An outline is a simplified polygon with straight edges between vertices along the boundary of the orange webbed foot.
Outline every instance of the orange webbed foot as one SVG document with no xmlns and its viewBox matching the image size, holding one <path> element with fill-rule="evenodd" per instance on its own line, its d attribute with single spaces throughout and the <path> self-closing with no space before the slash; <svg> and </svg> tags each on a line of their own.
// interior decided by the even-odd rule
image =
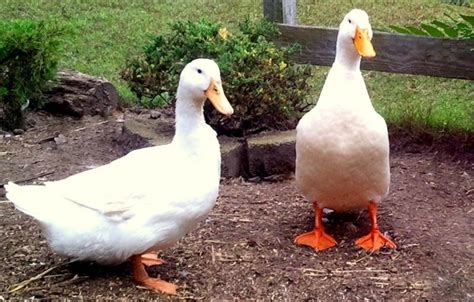
<svg viewBox="0 0 474 302">
<path fill-rule="evenodd" d="M 157 278 L 150 278 L 148 274 L 145 269 L 145 262 L 153 262 L 152 266 L 161 261 L 156 255 L 151 254 L 145 254 L 143 255 L 135 255 L 131 257 L 133 276 L 135 282 L 148 288 L 156 292 L 174 295 L 176 294 L 177 286 L 171 283 L 162 280 Z M 149 259 L 147 259 L 149 255 Z M 145 259 L 142 258 L 145 257 Z"/>
<path fill-rule="evenodd" d="M 336 245 L 336 242 L 333 237 L 332 237 L 319 228 L 314 230 L 300 235 L 295 238 L 294 242 L 299 245 L 306 245 L 311 247 L 319 251 L 327 249 L 332 247 Z"/>
<path fill-rule="evenodd" d="M 356 240 L 355 244 L 361 247 L 366 250 L 369 250 L 374 251 L 378 250 L 385 245 L 390 248 L 396 248 L 396 247 L 395 243 L 385 236 L 377 229 L 373 230 L 369 233 L 369 234 L 362 237 L 357 240 Z"/>
<path fill-rule="evenodd" d="M 371 230 L 369 234 L 360 238 L 354 243 L 366 250 L 374 251 L 378 250 L 385 245 L 390 248 L 396 248 L 395 243 L 381 233 L 378 227 L 377 220 L 377 206 L 375 202 L 370 202 L 368 207 L 369 215 L 371 219 Z"/>
<path fill-rule="evenodd" d="M 177 291 L 177 286 L 171 283 L 162 280 L 157 278 L 151 278 L 149 277 L 142 280 L 138 281 L 137 282 L 146 287 L 154 291 L 159 293 L 163 293 L 171 295 L 176 295 Z"/>
<path fill-rule="evenodd" d="M 327 249 L 336 245 L 336 242 L 333 237 L 324 232 L 324 229 L 322 223 L 322 209 L 318 207 L 317 202 L 313 202 L 313 206 L 315 213 L 315 225 L 314 230 L 300 235 L 295 238 L 294 242 L 299 245 L 306 245 L 311 247 L 319 251 Z"/>
<path fill-rule="evenodd" d="M 149 252 L 151 253 L 142 254 L 141 256 L 141 260 L 142 264 L 148 267 L 164 264 L 166 262 L 162 259 L 158 258 L 157 254 L 153 252 Z"/>
</svg>

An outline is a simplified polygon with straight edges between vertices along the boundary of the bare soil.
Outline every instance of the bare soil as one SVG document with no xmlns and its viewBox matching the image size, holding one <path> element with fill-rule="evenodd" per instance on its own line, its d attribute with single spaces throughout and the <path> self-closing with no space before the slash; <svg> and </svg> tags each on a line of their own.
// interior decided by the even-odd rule
<svg viewBox="0 0 474 302">
<path fill-rule="evenodd" d="M 366 211 L 349 214 L 327 214 L 325 227 L 338 241 L 337 247 L 321 252 L 293 244 L 293 237 L 313 227 L 313 215 L 310 204 L 296 190 L 293 179 L 275 178 L 271 181 L 247 182 L 241 179 L 223 180 L 217 205 L 209 217 L 174 247 L 159 254 L 167 264 L 149 269 L 150 276 L 158 276 L 179 286 L 178 296 L 170 298 L 136 286 L 132 280 L 129 262 L 113 267 L 103 267 L 93 263 L 72 263 L 49 249 L 38 225 L 33 219 L 15 210 L 11 203 L 0 202 L 0 299 L 38 298 L 42 299 L 71 298 L 105 299 L 126 298 L 166 300 L 170 299 L 323 300 L 432 300 L 437 301 L 456 300 L 465 301 L 474 300 L 474 236 L 473 229 L 474 205 L 474 162 L 472 149 L 453 150 L 451 142 L 442 146 L 419 144 L 399 136 L 392 138 L 391 170 L 392 174 L 391 194 L 379 207 L 379 225 L 398 245 L 397 249 L 368 253 L 354 246 L 354 241 L 369 231 L 369 221 Z M 36 183 L 57 179 L 106 163 L 125 154 L 124 148 L 117 142 L 122 125 L 114 118 L 87 117 L 77 120 L 40 113 L 29 116 L 31 127 L 24 135 L 0 139 L 0 185 L 8 180 Z M 52 268 L 48 272 L 17 291 L 10 292 L 18 284 Z M 53 139 L 62 133 L 66 139 L 58 143 Z M 136 114 L 129 113 L 124 118 L 132 118 Z M 0 200 L 5 194 L 0 187 Z"/>
</svg>

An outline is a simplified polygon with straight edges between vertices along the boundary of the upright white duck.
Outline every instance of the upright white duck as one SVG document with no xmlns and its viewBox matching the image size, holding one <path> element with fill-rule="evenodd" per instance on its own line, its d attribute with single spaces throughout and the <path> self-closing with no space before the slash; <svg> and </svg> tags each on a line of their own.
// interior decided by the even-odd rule
<svg viewBox="0 0 474 302">
<path fill-rule="evenodd" d="M 325 233 L 321 219 L 323 208 L 330 208 L 336 211 L 344 211 L 368 207 L 372 224 L 370 233 L 355 242 L 364 249 L 376 250 L 385 245 L 394 249 L 396 245 L 379 231 L 376 218 L 377 204 L 388 194 L 390 178 L 389 161 L 389 143 L 386 122 L 373 108 L 360 69 L 361 56 L 374 58 L 375 52 L 371 43 L 372 31 L 367 12 L 355 8 L 345 16 L 339 27 L 335 61 L 330 70 L 316 106 L 301 119 L 297 127 L 296 148 L 296 184 L 307 199 L 313 202 L 315 214 L 315 226 L 313 231 L 298 236 L 294 239 L 297 244 L 310 246 L 317 250 L 322 250 L 333 246 L 337 243 L 331 236 Z"/>
<path fill-rule="evenodd" d="M 171 294 L 176 294 L 176 286 L 156 278 L 149 278 L 144 266 L 162 264 L 161 260 L 151 253 L 171 246 L 206 217 L 213 207 L 217 198 L 220 176 L 220 149 L 216 134 L 205 122 L 203 114 L 203 105 L 207 97 L 219 112 L 229 116 L 234 112 L 223 92 L 219 68 L 214 61 L 206 59 L 196 59 L 185 66 L 180 76 L 176 105 L 176 132 L 171 144 L 146 148 L 134 151 L 123 157 L 103 166 L 74 175 L 61 180 L 38 185 L 19 186 L 11 182 L 6 186 L 7 196 L 19 210 L 37 219 L 42 227 L 50 245 L 57 253 L 85 260 L 91 260 L 103 264 L 117 264 L 131 259 L 135 281 L 151 289 Z"/>
</svg>

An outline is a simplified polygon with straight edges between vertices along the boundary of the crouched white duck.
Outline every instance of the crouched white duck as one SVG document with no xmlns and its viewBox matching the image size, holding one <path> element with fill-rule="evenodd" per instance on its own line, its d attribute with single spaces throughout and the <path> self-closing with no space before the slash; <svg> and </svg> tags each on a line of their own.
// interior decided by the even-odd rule
<svg viewBox="0 0 474 302">
<path fill-rule="evenodd" d="M 376 250 L 385 245 L 394 249 L 396 245 L 379 231 L 376 218 L 377 204 L 388 194 L 390 178 L 389 161 L 389 143 L 386 122 L 373 108 L 360 69 L 361 57 L 375 57 L 375 52 L 371 43 L 372 31 L 367 13 L 356 8 L 346 15 L 340 25 L 337 40 L 335 61 L 330 70 L 316 106 L 301 119 L 297 127 L 296 150 L 296 184 L 308 200 L 312 201 L 315 213 L 315 226 L 313 231 L 298 236 L 295 240 L 297 244 L 310 246 L 317 250 L 321 250 L 334 246 L 337 242 L 324 231 L 321 219 L 323 208 L 330 208 L 336 211 L 344 211 L 368 207 L 372 224 L 370 233 L 355 242 L 364 249 Z"/>
<path fill-rule="evenodd" d="M 8 199 L 14 203 L 17 209 L 37 219 L 42 227 L 52 249 L 61 254 L 85 260 L 91 260 L 103 264 L 117 264 L 131 259 L 135 281 L 154 290 L 172 294 L 176 293 L 176 285 L 148 276 L 145 266 L 163 263 L 156 256 L 156 251 L 170 247 L 206 217 L 213 207 L 217 198 L 220 176 L 220 149 L 216 134 L 205 122 L 203 114 L 203 105 L 207 97 L 219 112 L 229 116 L 234 112 L 223 92 L 219 68 L 213 60 L 197 59 L 188 64 L 181 72 L 176 103 L 176 132 L 171 144 L 146 148 L 134 151 L 123 157 L 103 166 L 68 177 L 62 180 L 36 185 L 19 186 L 10 182 L 6 187 Z"/>
</svg>

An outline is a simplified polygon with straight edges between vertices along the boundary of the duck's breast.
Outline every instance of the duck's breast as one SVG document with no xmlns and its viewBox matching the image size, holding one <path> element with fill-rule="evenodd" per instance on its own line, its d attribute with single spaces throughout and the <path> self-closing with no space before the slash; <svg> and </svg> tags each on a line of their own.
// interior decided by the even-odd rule
<svg viewBox="0 0 474 302">
<path fill-rule="evenodd" d="M 214 139 L 210 139 L 200 147 L 197 153 L 188 155 L 183 158 L 180 165 L 179 173 L 171 173 L 177 179 L 163 185 L 174 189 L 170 193 L 172 196 L 166 204 L 166 208 L 157 204 L 158 207 L 155 212 L 161 214 L 148 218 L 157 222 L 155 225 L 150 226 L 150 231 L 155 233 L 159 229 L 162 235 L 156 236 L 156 241 L 153 245 L 154 248 L 161 249 L 171 246 L 183 236 L 197 226 L 199 222 L 206 218 L 214 206 L 218 196 L 220 177 L 220 152 L 217 140 L 214 135 Z"/>
<path fill-rule="evenodd" d="M 346 210 L 365 207 L 370 200 L 378 202 L 388 193 L 390 176 L 389 167 L 389 148 L 387 128 L 384 120 L 372 109 L 355 105 L 334 102 L 334 104 L 327 103 L 323 106 L 318 106 L 306 115 L 300 122 L 297 128 L 296 153 L 296 183 L 305 196 L 312 201 L 316 200 L 321 207 L 326 207 L 338 210 Z"/>
</svg>

